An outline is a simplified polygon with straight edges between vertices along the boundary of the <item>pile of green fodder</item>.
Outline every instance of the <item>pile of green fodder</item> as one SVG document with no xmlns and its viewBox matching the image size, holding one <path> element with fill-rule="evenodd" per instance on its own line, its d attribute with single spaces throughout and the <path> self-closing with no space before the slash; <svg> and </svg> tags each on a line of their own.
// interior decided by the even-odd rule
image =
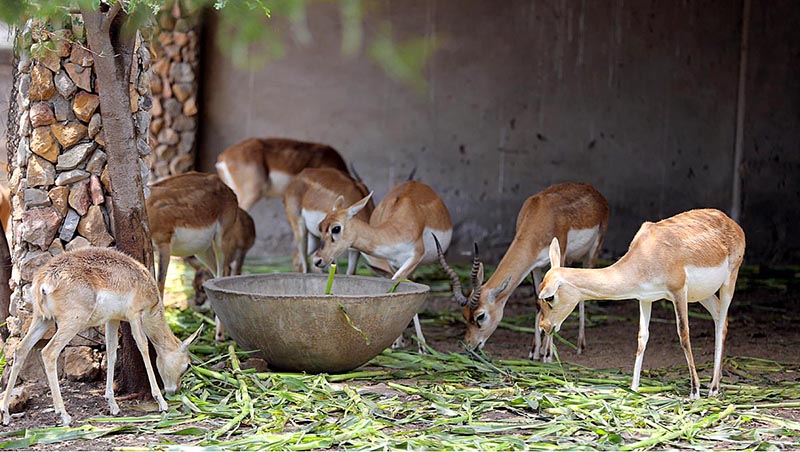
<svg viewBox="0 0 800 452">
<path fill-rule="evenodd" d="M 397 448 L 498 449 L 777 448 L 796 447 L 800 429 L 796 408 L 800 407 L 800 366 L 750 358 L 727 358 L 722 397 L 688 401 L 688 379 L 684 368 L 649 371 L 638 393 L 629 390 L 630 375 L 611 369 L 598 370 L 565 363 L 542 363 L 523 360 L 489 360 L 485 356 L 468 352 L 443 354 L 431 349 L 425 354 L 388 350 L 360 370 L 340 375 L 260 372 L 242 365 L 250 357 L 232 344 L 214 344 L 210 327 L 193 349 L 195 363 L 184 377 L 182 392 L 170 398 L 170 412 L 136 417 L 94 417 L 78 427 L 22 430 L 0 433 L 0 448 L 21 447 L 124 433 L 150 436 L 153 446 L 174 444 L 242 449 L 307 450 L 325 448 L 350 449 L 376 449 Z M 190 310 L 169 310 L 171 326 L 182 338 L 208 319 Z M 709 363 L 699 367 L 710 375 Z"/>
<path fill-rule="evenodd" d="M 194 364 L 184 377 L 182 391 L 170 399 L 170 412 L 134 417 L 94 417 L 78 426 L 20 430 L 0 433 L 0 448 L 24 447 L 127 433 L 150 438 L 149 446 L 189 445 L 239 449 L 278 449 L 282 450 L 422 448 L 453 449 L 636 449 L 694 448 L 767 449 L 796 447 L 800 430 L 798 419 L 800 404 L 800 364 L 788 364 L 743 357 L 726 358 L 722 394 L 719 398 L 690 401 L 686 366 L 646 371 L 639 393 L 629 390 L 630 373 L 612 369 L 592 369 L 566 363 L 542 363 L 523 360 L 495 360 L 470 352 L 444 354 L 430 348 L 426 354 L 387 350 L 361 369 L 344 375 L 314 375 L 258 371 L 244 364 L 250 355 L 230 344 L 214 344 L 212 328 L 207 328 L 198 344 L 192 347 Z M 214 324 L 212 319 L 189 309 L 168 309 L 170 325 L 180 337 L 186 337 L 202 323 Z M 185 293 L 190 276 L 177 282 L 174 294 Z M 442 286 L 437 270 L 430 268 L 431 283 Z M 710 362 L 697 367 L 706 375 L 711 375 Z M 449 322 L 451 315 L 440 315 L 434 322 Z M 523 328 L 511 321 L 505 327 Z"/>
</svg>

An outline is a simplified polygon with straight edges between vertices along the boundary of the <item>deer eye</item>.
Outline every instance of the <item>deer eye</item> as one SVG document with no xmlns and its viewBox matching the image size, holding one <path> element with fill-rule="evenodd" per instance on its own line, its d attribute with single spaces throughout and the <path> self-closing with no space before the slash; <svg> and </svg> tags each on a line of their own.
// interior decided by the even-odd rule
<svg viewBox="0 0 800 452">
<path fill-rule="evenodd" d="M 548 303 L 552 303 L 554 299 L 554 296 L 549 296 L 551 297 L 546 297 L 544 300 Z"/>
<path fill-rule="evenodd" d="M 481 312 L 475 317 L 475 321 L 479 328 L 480 326 L 481 328 L 481 324 L 485 321 L 486 317 L 486 316 L 485 312 Z"/>
<path fill-rule="evenodd" d="M 341 231 L 341 227 L 340 225 L 336 225 L 331 228 L 331 233 L 335 234 L 339 234 Z"/>
</svg>

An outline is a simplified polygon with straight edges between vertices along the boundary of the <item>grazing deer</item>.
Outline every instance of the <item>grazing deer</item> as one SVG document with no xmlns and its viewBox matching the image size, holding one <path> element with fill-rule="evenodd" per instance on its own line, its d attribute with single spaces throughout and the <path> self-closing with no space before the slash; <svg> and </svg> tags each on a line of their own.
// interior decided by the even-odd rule
<svg viewBox="0 0 800 452">
<path fill-rule="evenodd" d="M 34 297 L 32 322 L 26 334 L 17 347 L 13 364 L 2 404 L 3 425 L 10 424 L 9 399 L 20 370 L 30 350 L 55 324 L 58 328 L 41 353 L 56 412 L 64 425 L 70 425 L 71 419 L 64 406 L 58 380 L 57 359 L 64 347 L 81 331 L 87 328 L 104 325 L 107 356 L 107 374 L 105 395 L 112 415 L 120 413 L 114 397 L 113 382 L 118 340 L 118 329 L 120 321 L 130 322 L 132 334 L 143 358 L 153 397 L 157 402 L 161 411 L 168 411 L 168 406 L 159 389 L 149 356 L 148 338 L 157 352 L 156 363 L 167 394 L 171 395 L 179 389 L 181 377 L 189 365 L 188 347 L 200 332 L 200 328 L 182 343 L 172 332 L 164 318 L 164 308 L 156 285 L 147 269 L 134 259 L 114 249 L 91 247 L 69 252 L 56 256 L 40 269 L 33 281 L 32 291 Z"/>
<path fill-rule="evenodd" d="M 458 277 L 447 265 L 442 253 L 439 260 L 453 282 L 454 295 L 462 307 L 462 312 L 467 324 L 465 342 L 470 348 L 481 349 L 502 320 L 504 308 L 510 296 L 527 275 L 531 274 L 537 288 L 542 279 L 541 269 L 548 264 L 548 247 L 553 237 L 558 238 L 564 260 L 558 263 L 581 261 L 586 268 L 594 267 L 607 229 L 609 211 L 606 199 L 590 184 L 562 183 L 551 186 L 526 200 L 518 214 L 514 239 L 492 276 L 483 284 L 483 267 L 479 263 L 476 244 L 472 273 L 473 289 L 469 297 L 463 295 Z M 539 326 L 540 312 L 537 308 L 534 343 L 528 357 L 536 359 L 552 360 L 552 343 L 548 337 L 543 351 Z M 585 346 L 584 309 L 582 301 L 580 305 L 578 348 L 579 355 Z"/>
<path fill-rule="evenodd" d="M 558 330 L 562 322 L 581 300 L 611 300 L 638 299 L 640 310 L 638 345 L 631 388 L 638 391 L 643 357 L 649 335 L 649 325 L 653 301 L 661 299 L 671 300 L 674 306 L 680 343 L 688 364 L 691 380 L 690 399 L 699 399 L 699 382 L 691 349 L 688 318 L 688 302 L 698 302 L 707 309 L 715 323 L 715 340 L 714 373 L 709 392 L 709 397 L 717 395 L 720 387 L 722 356 L 727 329 L 727 313 L 734 293 L 737 276 L 745 251 L 745 236 L 742 228 L 721 211 L 714 209 L 699 209 L 682 213 L 656 223 L 645 222 L 634 237 L 626 254 L 610 267 L 599 269 L 574 269 L 561 267 L 561 249 L 556 238 L 552 241 L 549 252 L 552 268 L 545 276 L 540 288 L 539 297 L 542 308 L 541 328 L 549 335 Z"/>
<path fill-rule="evenodd" d="M 314 265 L 320 268 L 324 267 L 350 248 L 354 248 L 367 255 L 386 259 L 394 271 L 393 280 L 405 279 L 422 263 L 429 263 L 436 260 L 437 254 L 433 237 L 437 235 L 445 249 L 449 246 L 452 234 L 452 225 L 449 212 L 439 196 L 427 185 L 414 181 L 408 181 L 393 187 L 375 209 L 368 223 L 356 216 L 371 200 L 372 193 L 345 209 L 342 197 L 338 198 L 332 209 L 319 224 L 322 244 L 312 257 Z M 421 349 L 425 341 L 418 318 L 415 314 L 414 322 Z"/>
<path fill-rule="evenodd" d="M 342 158 L 334 148 L 326 145 L 279 138 L 268 138 L 264 139 L 250 138 L 231 146 L 219 155 L 216 167 L 219 177 L 237 194 L 239 205 L 242 209 L 248 210 L 263 197 L 268 198 L 279 198 L 283 196 L 292 178 L 305 168 L 331 167 L 347 173 L 347 168 Z"/>
<path fill-rule="evenodd" d="M 171 256 L 185 257 L 196 256 L 216 276 L 225 275 L 227 263 L 232 262 L 237 252 L 233 238 L 237 231 L 244 231 L 242 239 L 244 243 L 254 239 L 248 235 L 255 231 L 249 216 L 239 219 L 236 195 L 216 175 L 193 172 L 189 172 L 161 180 L 150 187 L 151 195 L 146 201 L 146 205 L 152 239 L 158 251 L 159 261 L 157 278 L 159 293 L 163 296 L 166 278 Z M 221 324 L 217 318 L 217 340 L 223 340 Z M 229 257 L 225 251 L 235 253 Z M 237 227 L 237 221 L 241 222 Z"/>
<path fill-rule="evenodd" d="M 224 236 L 222 247 L 225 258 L 222 276 L 240 275 L 246 254 L 252 247 L 255 241 L 255 227 L 252 217 L 244 210 L 238 209 L 237 217 L 233 227 L 228 230 Z M 207 298 L 203 286 L 205 282 L 213 277 L 212 272 L 196 258 L 189 258 L 185 260 L 196 272 L 192 282 L 192 287 L 194 291 L 194 304 L 201 305 Z"/>
<path fill-rule="evenodd" d="M 284 195 L 284 203 L 286 214 L 292 230 L 297 248 L 298 264 L 296 271 L 308 272 L 308 255 L 316 251 L 319 244 L 320 234 L 319 225 L 333 204 L 340 208 L 346 205 L 351 205 L 370 193 L 363 183 L 336 169 L 330 168 L 305 168 L 290 183 Z M 354 275 L 360 254 L 358 250 L 348 249 L 348 265 L 346 274 Z M 374 210 L 374 203 L 371 198 L 364 208 L 356 214 L 356 218 L 367 223 Z M 392 273 L 391 269 L 385 261 L 367 256 L 370 265 L 379 269 L 385 273 Z"/>
</svg>

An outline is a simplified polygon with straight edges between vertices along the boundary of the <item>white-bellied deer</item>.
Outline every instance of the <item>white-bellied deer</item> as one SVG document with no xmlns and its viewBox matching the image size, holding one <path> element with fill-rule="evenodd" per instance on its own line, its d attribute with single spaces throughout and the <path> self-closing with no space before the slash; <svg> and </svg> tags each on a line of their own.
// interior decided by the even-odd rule
<svg viewBox="0 0 800 452">
<path fill-rule="evenodd" d="M 708 397 L 717 395 L 720 388 L 722 357 L 727 328 L 727 314 L 734 293 L 737 276 L 745 251 L 745 236 L 742 228 L 721 211 L 714 209 L 698 209 L 682 213 L 656 223 L 645 222 L 634 237 L 626 254 L 612 266 L 600 269 L 574 269 L 561 267 L 560 248 L 555 238 L 550 248 L 551 269 L 545 276 L 540 288 L 539 295 L 542 310 L 541 327 L 548 334 L 558 330 L 562 322 L 581 300 L 611 300 L 638 299 L 640 310 L 638 345 L 631 388 L 638 391 L 643 357 L 649 335 L 649 325 L 653 301 L 661 299 L 671 300 L 674 306 L 680 343 L 686 357 L 691 379 L 690 399 L 699 399 L 699 382 L 691 349 L 688 318 L 688 302 L 699 302 L 709 312 L 715 323 L 714 372 Z"/>
<path fill-rule="evenodd" d="M 548 248 L 553 237 L 559 238 L 563 260 L 559 264 L 578 262 L 589 268 L 594 267 L 607 229 L 609 211 L 606 199 L 590 184 L 562 183 L 551 186 L 526 200 L 518 214 L 514 239 L 492 276 L 483 284 L 483 267 L 478 262 L 476 244 L 472 275 L 473 290 L 468 297 L 461 294 L 461 286 L 457 276 L 447 265 L 442 254 L 440 262 L 453 282 L 454 295 L 461 305 L 467 328 L 464 341 L 470 348 L 481 349 L 502 320 L 505 306 L 510 296 L 528 274 L 532 275 L 536 288 L 542 280 L 541 269 L 548 265 Z M 552 360 L 551 343 L 547 338 L 543 348 L 538 326 L 540 313 L 537 308 L 534 342 L 529 357 L 533 359 L 543 358 L 547 361 Z M 581 302 L 579 320 L 578 351 L 579 355 L 585 346 L 584 309 Z"/>
<path fill-rule="evenodd" d="M 250 138 L 233 145 L 221 153 L 218 157 L 216 168 L 220 178 L 237 194 L 239 206 L 243 209 L 248 210 L 263 197 L 268 198 L 282 198 L 292 178 L 305 168 L 332 167 L 347 174 L 348 170 L 343 159 L 335 149 L 327 145 L 280 138 Z"/>
<path fill-rule="evenodd" d="M 171 395 L 179 389 L 181 377 L 190 364 L 188 347 L 199 334 L 200 328 L 182 343 L 172 332 L 164 318 L 164 310 L 155 281 L 144 266 L 130 257 L 113 249 L 91 247 L 69 252 L 56 256 L 40 269 L 33 281 L 32 292 L 34 297 L 32 321 L 25 337 L 19 342 L 2 404 L 3 424 L 9 425 L 9 398 L 20 370 L 30 350 L 55 323 L 57 329 L 41 353 L 56 412 L 64 425 L 70 425 L 71 419 L 65 408 L 58 383 L 57 359 L 64 347 L 81 331 L 90 327 L 105 325 L 105 338 L 107 354 L 107 374 L 105 395 L 112 415 L 120 413 L 114 397 L 113 385 L 118 339 L 118 329 L 120 321 L 130 322 L 132 334 L 144 361 L 153 397 L 163 412 L 169 408 L 159 389 L 149 356 L 148 338 L 157 352 L 156 364 L 167 394 Z"/>
<path fill-rule="evenodd" d="M 452 234 L 452 225 L 449 212 L 439 196 L 427 185 L 414 181 L 408 181 L 393 187 L 375 209 L 368 224 L 356 216 L 370 201 L 372 193 L 346 208 L 342 200 L 338 200 L 320 223 L 319 228 L 322 244 L 313 257 L 313 264 L 322 269 L 351 247 L 367 255 L 387 260 L 394 271 L 392 280 L 406 279 L 419 264 L 433 262 L 438 258 L 433 236 L 438 237 L 445 249 L 449 246 Z M 414 322 L 421 349 L 424 339 L 418 318 L 415 314 Z"/>
<path fill-rule="evenodd" d="M 297 271 L 308 272 L 308 255 L 317 250 L 320 237 L 319 224 L 333 206 L 339 202 L 338 208 L 353 204 L 369 194 L 367 187 L 360 181 L 353 178 L 349 175 L 333 168 L 306 168 L 297 175 L 289 185 L 284 195 L 284 203 L 286 214 L 292 230 L 297 248 Z M 355 272 L 361 252 L 355 249 L 348 249 L 348 265 L 346 274 L 351 275 Z M 371 198 L 364 208 L 356 214 L 356 218 L 368 223 L 375 206 Z M 366 256 L 370 265 L 390 274 L 391 270 L 385 260 L 373 258 Z"/>
<path fill-rule="evenodd" d="M 255 231 L 249 215 L 241 219 L 237 230 L 238 209 L 236 195 L 216 175 L 193 172 L 189 172 L 161 180 L 150 187 L 150 196 L 146 201 L 146 205 L 152 239 L 158 252 L 159 260 L 157 281 L 159 292 L 163 297 L 165 282 L 171 256 L 184 257 L 196 256 L 212 273 L 215 277 L 225 275 L 227 264 L 231 262 L 234 256 L 226 256 L 226 250 L 236 253 L 236 244 L 233 239 L 236 235 L 236 231 L 243 232 L 241 240 L 245 242 L 255 239 L 248 234 Z M 217 339 L 222 340 L 221 324 L 217 320 Z"/>
</svg>

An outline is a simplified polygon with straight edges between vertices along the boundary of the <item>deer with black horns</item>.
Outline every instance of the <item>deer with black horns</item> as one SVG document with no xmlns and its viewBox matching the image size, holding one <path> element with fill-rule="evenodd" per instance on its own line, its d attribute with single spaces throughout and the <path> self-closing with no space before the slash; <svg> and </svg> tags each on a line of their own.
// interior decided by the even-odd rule
<svg viewBox="0 0 800 452">
<path fill-rule="evenodd" d="M 455 273 L 449 269 L 441 252 L 439 260 L 452 280 L 454 295 L 461 305 L 467 328 L 464 341 L 470 348 L 481 349 L 501 322 L 506 303 L 513 292 L 529 273 L 537 288 L 542 279 L 542 269 L 548 265 L 548 247 L 554 236 L 560 240 L 563 262 L 582 262 L 584 267 L 594 267 L 607 229 L 609 211 L 607 201 L 595 188 L 588 184 L 562 183 L 551 186 L 526 200 L 518 214 L 514 239 L 492 276 L 484 284 L 483 279 L 483 267 L 478 258 L 476 244 L 472 272 L 472 291 L 467 298 L 460 291 L 460 284 Z M 541 313 L 537 308 L 534 341 L 528 358 L 549 361 L 553 360 L 553 345 L 550 337 L 545 337 L 543 342 L 538 326 Z M 578 354 L 582 353 L 586 345 L 585 332 L 585 311 L 581 302 L 579 315 Z"/>
</svg>

